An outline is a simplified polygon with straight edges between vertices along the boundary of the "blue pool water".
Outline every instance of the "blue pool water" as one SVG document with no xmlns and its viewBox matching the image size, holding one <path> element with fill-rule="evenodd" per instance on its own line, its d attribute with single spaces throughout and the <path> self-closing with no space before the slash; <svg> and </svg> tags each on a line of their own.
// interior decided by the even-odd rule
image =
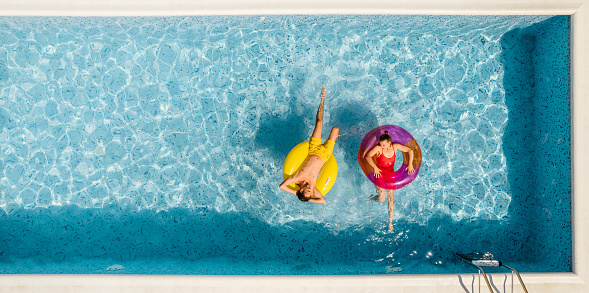
<svg viewBox="0 0 589 293">
<path fill-rule="evenodd" d="M 473 271 L 455 258 L 454 253 L 487 252 L 524 272 L 571 272 L 570 177 L 569 16 L 250 16 L 244 17 L 90 18 L 0 18 L 0 273 L 242 274 L 385 274 L 387 266 L 402 267 L 402 273 L 452 273 Z M 357 163 L 357 150 L 364 133 L 381 124 L 396 124 L 410 131 L 420 145 L 424 160 L 417 180 L 397 192 L 393 234 L 387 232 L 387 205 L 367 200 L 376 191 Z M 339 167 L 338 179 L 323 205 L 307 204 L 280 190 L 282 164 L 290 148 L 311 136 L 321 86 L 327 86 L 324 129 L 339 126 L 341 134 L 334 151 Z M 113 263 L 124 265 L 124 270 L 106 271 Z"/>
</svg>

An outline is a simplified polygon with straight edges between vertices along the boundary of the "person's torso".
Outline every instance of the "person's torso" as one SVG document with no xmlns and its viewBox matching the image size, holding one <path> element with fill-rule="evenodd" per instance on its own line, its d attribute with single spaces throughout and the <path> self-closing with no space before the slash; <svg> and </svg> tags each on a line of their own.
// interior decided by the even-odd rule
<svg viewBox="0 0 589 293">
<path fill-rule="evenodd" d="M 376 160 L 379 166 L 385 168 L 390 168 L 394 165 L 396 157 L 395 149 L 393 147 L 393 150 L 386 154 L 392 157 L 387 157 L 384 150 L 382 150 L 381 154 L 378 156 Z"/>
<path fill-rule="evenodd" d="M 297 180 L 299 185 L 302 181 L 310 182 L 314 187 L 317 178 L 325 162 L 323 159 L 315 155 L 311 155 L 303 162 L 298 172 Z"/>
</svg>

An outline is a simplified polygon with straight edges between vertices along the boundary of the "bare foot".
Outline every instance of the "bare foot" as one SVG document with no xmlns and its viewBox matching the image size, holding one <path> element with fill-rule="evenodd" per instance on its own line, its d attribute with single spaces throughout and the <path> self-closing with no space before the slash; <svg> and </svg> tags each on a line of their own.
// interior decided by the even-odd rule
<svg viewBox="0 0 589 293">
<path fill-rule="evenodd" d="M 321 92 L 321 100 L 323 101 L 325 98 L 326 91 L 326 87 L 324 86 L 323 85 Z"/>
<path fill-rule="evenodd" d="M 389 227 L 388 231 L 389 233 L 393 231 L 393 226 L 392 222 L 389 222 Z"/>
</svg>

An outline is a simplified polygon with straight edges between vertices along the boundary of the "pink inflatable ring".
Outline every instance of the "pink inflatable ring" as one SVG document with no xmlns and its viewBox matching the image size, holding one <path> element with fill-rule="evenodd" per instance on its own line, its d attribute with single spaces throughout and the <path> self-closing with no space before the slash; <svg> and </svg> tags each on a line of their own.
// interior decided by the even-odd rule
<svg viewBox="0 0 589 293">
<path fill-rule="evenodd" d="M 411 134 L 403 128 L 393 125 L 383 125 L 372 130 L 366 134 L 361 143 L 358 154 L 358 161 L 364 173 L 372 183 L 380 187 L 386 189 L 399 189 L 404 187 L 411 183 L 417 176 L 421 165 L 422 159 L 421 149 Z M 375 178 L 373 169 L 365 158 L 368 152 L 379 143 L 379 137 L 387 131 L 391 138 L 391 142 L 401 144 L 410 148 L 414 151 L 413 166 L 415 170 L 414 174 L 410 175 L 406 169 L 408 165 L 409 159 L 408 154 L 403 152 L 403 164 L 399 169 L 390 171 L 382 170 L 380 178 Z M 376 156 L 373 156 L 371 159 L 376 162 Z"/>
</svg>

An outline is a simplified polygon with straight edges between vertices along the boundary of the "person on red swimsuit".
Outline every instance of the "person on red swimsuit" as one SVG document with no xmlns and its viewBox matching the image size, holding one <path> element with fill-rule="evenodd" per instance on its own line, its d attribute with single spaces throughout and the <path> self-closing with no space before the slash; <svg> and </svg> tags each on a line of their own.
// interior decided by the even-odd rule
<svg viewBox="0 0 589 293">
<path fill-rule="evenodd" d="M 379 144 L 370 150 L 365 157 L 370 166 L 373 166 L 375 177 L 378 178 L 384 173 L 392 174 L 394 171 L 394 164 L 396 157 L 396 151 L 399 150 L 409 154 L 409 160 L 407 169 L 409 174 L 411 175 L 415 173 L 415 169 L 413 167 L 413 163 L 414 153 L 412 149 L 406 146 L 396 143 L 392 143 L 387 130 L 379 139 Z M 388 197 L 389 227 L 389 232 L 392 232 L 393 228 L 392 222 L 394 211 L 394 189 L 386 190 Z M 375 185 L 378 195 L 377 200 L 383 203 L 385 199 L 385 189 Z M 372 159 L 375 154 L 377 163 L 376 165 Z"/>
</svg>

